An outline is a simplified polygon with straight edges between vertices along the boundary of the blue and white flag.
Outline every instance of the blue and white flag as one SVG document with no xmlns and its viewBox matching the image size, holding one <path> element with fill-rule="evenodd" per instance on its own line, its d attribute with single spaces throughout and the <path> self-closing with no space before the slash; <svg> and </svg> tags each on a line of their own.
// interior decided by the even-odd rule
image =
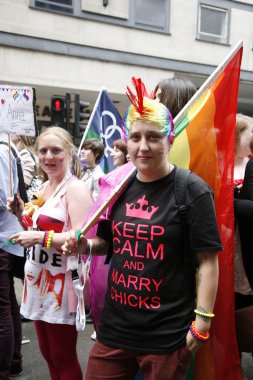
<svg viewBox="0 0 253 380">
<path fill-rule="evenodd" d="M 123 138 L 122 121 L 121 117 L 113 102 L 109 96 L 108 92 L 104 89 L 102 89 L 99 94 L 86 128 L 79 149 L 78 154 L 80 154 L 81 148 L 83 144 L 84 140 L 91 138 L 95 138 L 101 141 L 105 147 L 104 154 L 103 158 L 101 160 L 100 165 L 105 173 L 109 172 L 115 168 L 110 154 L 113 149 L 112 146 L 113 141 Z"/>
</svg>

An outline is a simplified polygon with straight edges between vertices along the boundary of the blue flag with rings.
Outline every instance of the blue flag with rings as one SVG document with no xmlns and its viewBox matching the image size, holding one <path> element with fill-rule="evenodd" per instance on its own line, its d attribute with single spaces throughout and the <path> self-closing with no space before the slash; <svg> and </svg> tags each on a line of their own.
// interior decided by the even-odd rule
<svg viewBox="0 0 253 380">
<path fill-rule="evenodd" d="M 101 141 L 105 147 L 104 154 L 101 160 L 100 165 L 105 174 L 116 168 L 115 167 L 111 157 L 111 153 L 113 149 L 112 146 L 113 141 L 123 138 L 122 121 L 121 117 L 109 95 L 107 91 L 104 89 L 100 91 L 100 92 L 91 115 L 88 123 L 83 137 L 80 146 L 81 147 L 84 141 L 90 138 L 95 138 Z"/>
</svg>

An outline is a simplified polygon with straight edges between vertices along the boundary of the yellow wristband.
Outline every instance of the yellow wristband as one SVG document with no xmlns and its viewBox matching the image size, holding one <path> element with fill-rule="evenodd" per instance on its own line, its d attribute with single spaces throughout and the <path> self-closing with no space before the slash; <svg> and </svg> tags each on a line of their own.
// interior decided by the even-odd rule
<svg viewBox="0 0 253 380">
<path fill-rule="evenodd" d="M 215 314 L 211 313 L 206 313 L 201 311 L 197 309 L 195 309 L 194 312 L 196 315 L 202 316 L 206 318 L 212 318 L 216 315 Z"/>
<path fill-rule="evenodd" d="M 51 229 L 48 233 L 48 236 L 46 242 L 46 248 L 49 248 L 47 249 L 51 248 L 53 235 L 54 235 L 54 231 L 52 230 Z"/>
</svg>

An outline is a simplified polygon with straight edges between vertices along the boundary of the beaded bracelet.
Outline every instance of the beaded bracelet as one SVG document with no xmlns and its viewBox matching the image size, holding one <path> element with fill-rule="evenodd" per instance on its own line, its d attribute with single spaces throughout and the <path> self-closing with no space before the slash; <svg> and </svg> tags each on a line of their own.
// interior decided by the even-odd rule
<svg viewBox="0 0 253 380">
<path fill-rule="evenodd" d="M 75 234 L 75 239 L 72 239 L 73 243 L 77 245 L 80 241 L 81 237 L 83 234 L 84 233 L 80 230 L 77 230 Z M 87 239 L 87 246 L 85 252 L 82 254 L 87 255 L 91 255 L 91 252 L 93 244 L 91 240 L 89 239 Z"/>
<path fill-rule="evenodd" d="M 45 243 L 48 231 L 45 231 L 43 236 L 42 243 L 42 247 L 45 247 Z"/>
<path fill-rule="evenodd" d="M 83 234 L 81 230 L 77 230 L 75 234 L 76 241 L 77 245 L 80 241 L 82 234 Z"/>
<path fill-rule="evenodd" d="M 202 316 L 206 318 L 212 318 L 216 315 L 213 313 L 206 313 L 198 309 L 195 309 L 194 312 L 196 315 Z"/>
<path fill-rule="evenodd" d="M 48 231 L 45 231 L 45 233 L 43 237 L 42 246 L 48 249 L 51 247 L 53 235 L 54 235 L 54 231 L 52 230 Z"/>
<path fill-rule="evenodd" d="M 49 249 L 51 247 L 53 235 L 54 235 L 54 231 L 52 230 L 51 229 L 48 233 L 45 244 L 47 249 Z"/>
<path fill-rule="evenodd" d="M 48 238 L 48 235 L 49 231 L 45 231 L 43 238 L 42 245 L 44 247 L 46 247 L 46 243 Z"/>
<path fill-rule="evenodd" d="M 193 321 L 190 327 L 190 331 L 194 339 L 198 341 L 199 342 L 204 343 L 208 340 L 210 335 L 209 336 L 209 332 L 202 334 L 197 331 L 195 327 L 195 321 Z"/>
</svg>

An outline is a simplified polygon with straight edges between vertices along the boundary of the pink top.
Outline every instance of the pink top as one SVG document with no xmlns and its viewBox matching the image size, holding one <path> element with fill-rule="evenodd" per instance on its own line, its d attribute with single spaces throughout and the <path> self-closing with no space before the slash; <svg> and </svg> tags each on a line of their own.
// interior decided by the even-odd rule
<svg viewBox="0 0 253 380">
<path fill-rule="evenodd" d="M 27 318 L 34 320 L 41 320 L 50 323 L 54 323 L 75 325 L 76 297 L 73 290 L 71 277 L 69 271 L 67 271 L 67 258 L 54 248 L 47 249 L 38 244 L 29 249 L 25 269 L 24 289 L 21 307 L 21 313 Z M 62 186 L 57 193 L 53 195 L 33 214 L 34 226 L 42 230 L 53 230 L 56 232 L 66 231 L 68 224 L 68 211 L 61 199 L 66 194 L 67 186 Z M 73 180 L 76 180 L 74 176 L 69 176 L 67 179 L 68 183 Z M 72 297 L 74 299 L 72 306 Z"/>
</svg>

